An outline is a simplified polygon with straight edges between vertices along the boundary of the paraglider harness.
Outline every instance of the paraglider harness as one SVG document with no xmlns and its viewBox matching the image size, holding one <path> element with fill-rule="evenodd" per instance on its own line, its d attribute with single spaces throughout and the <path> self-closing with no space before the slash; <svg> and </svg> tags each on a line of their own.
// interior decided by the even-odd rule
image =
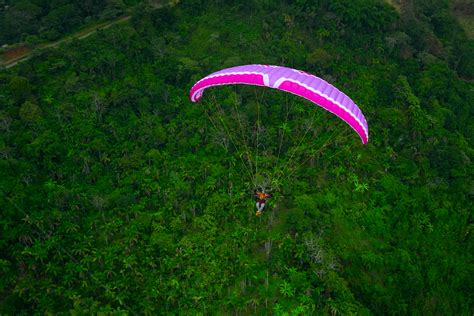
<svg viewBox="0 0 474 316">
<path fill-rule="evenodd" d="M 272 195 L 270 194 L 265 192 L 265 190 L 259 190 L 255 189 L 254 192 L 254 196 L 256 200 L 256 205 L 257 209 L 256 214 L 257 217 L 261 215 L 265 206 L 265 204 L 270 197 L 271 199 Z"/>
</svg>

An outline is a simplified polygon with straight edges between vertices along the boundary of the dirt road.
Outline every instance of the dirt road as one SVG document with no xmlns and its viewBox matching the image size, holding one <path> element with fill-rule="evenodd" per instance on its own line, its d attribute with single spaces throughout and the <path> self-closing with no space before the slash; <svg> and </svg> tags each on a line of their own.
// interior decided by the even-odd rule
<svg viewBox="0 0 474 316">
<path fill-rule="evenodd" d="M 48 43 L 43 43 L 38 45 L 34 47 L 22 46 L 14 48 L 5 52 L 1 57 L 0 61 L 0 65 L 7 69 L 15 66 L 20 62 L 25 61 L 31 58 L 34 50 L 35 51 L 46 49 L 55 48 L 64 43 L 74 40 L 81 40 L 86 38 L 94 34 L 99 30 L 104 30 L 109 28 L 114 25 L 125 22 L 130 20 L 131 16 L 124 16 L 112 21 L 110 21 L 98 24 L 77 32 L 71 35 L 65 37 L 57 41 Z"/>
</svg>

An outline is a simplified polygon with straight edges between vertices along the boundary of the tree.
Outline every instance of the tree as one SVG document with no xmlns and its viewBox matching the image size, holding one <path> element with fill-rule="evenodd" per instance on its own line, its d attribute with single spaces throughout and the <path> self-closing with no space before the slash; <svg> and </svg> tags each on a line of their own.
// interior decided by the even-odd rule
<svg viewBox="0 0 474 316">
<path fill-rule="evenodd" d="M 6 40 L 11 41 L 18 41 L 23 34 L 35 34 L 39 28 L 40 23 L 39 19 L 41 14 L 41 8 L 27 0 L 21 0 L 23 1 L 18 1 L 13 5 L 3 12 L 3 20 L 1 21 L 2 29 L 2 33 Z"/>
<path fill-rule="evenodd" d="M 19 76 L 15 76 L 10 80 L 9 85 L 9 89 L 10 93 L 12 93 L 14 100 L 18 103 L 24 102 L 25 100 L 31 96 L 32 92 L 32 87 L 28 79 L 24 77 Z"/>
<path fill-rule="evenodd" d="M 40 107 L 36 104 L 30 101 L 25 101 L 21 106 L 19 112 L 20 118 L 26 122 L 28 123 L 32 123 L 36 122 L 40 117 L 41 119 L 41 114 L 42 112 Z"/>
</svg>

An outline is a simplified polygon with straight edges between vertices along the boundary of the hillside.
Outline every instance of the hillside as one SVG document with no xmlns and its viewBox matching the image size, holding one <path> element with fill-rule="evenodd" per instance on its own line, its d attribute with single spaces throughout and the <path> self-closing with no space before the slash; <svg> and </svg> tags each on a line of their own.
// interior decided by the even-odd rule
<svg viewBox="0 0 474 316">
<path fill-rule="evenodd" d="M 474 311 L 473 290 L 473 152 L 474 44 L 447 1 L 418 1 L 400 4 L 398 10 L 387 2 L 375 0 L 269 1 L 188 0 L 163 8 L 134 2 L 130 20 L 93 33 L 86 38 L 62 43 L 0 73 L 0 314 L 73 314 L 242 315 L 386 315 L 469 315 Z M 222 68 L 247 64 L 283 65 L 317 75 L 350 96 L 363 112 L 370 128 L 367 146 L 348 125 L 334 115 L 304 99 L 282 91 L 252 86 L 221 86 L 207 89 L 200 104 L 189 101 L 189 89 L 201 78 Z M 254 187 L 266 186 L 273 195 L 260 218 L 255 216 Z"/>
</svg>

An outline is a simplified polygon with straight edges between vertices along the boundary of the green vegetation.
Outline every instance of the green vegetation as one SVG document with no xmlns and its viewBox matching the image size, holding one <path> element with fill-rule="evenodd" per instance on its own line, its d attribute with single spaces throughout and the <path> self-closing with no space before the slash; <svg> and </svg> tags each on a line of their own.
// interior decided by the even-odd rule
<svg viewBox="0 0 474 316">
<path fill-rule="evenodd" d="M 467 0 L 454 0 L 452 3 L 452 9 L 454 14 L 457 18 L 459 22 L 464 29 L 470 39 L 474 39 L 474 2 Z"/>
<path fill-rule="evenodd" d="M 154 314 L 325 315 L 372 314 L 469 315 L 474 312 L 473 173 L 474 46 L 456 20 L 447 1 L 416 0 L 399 6 L 400 12 L 384 1 L 368 0 L 272 1 L 187 0 L 161 10 L 141 3 L 135 7 L 129 23 L 118 24 L 84 39 L 50 49 L 0 74 L 0 314 L 64 314 L 75 313 Z M 281 64 L 314 73 L 344 90 L 363 110 L 370 126 L 370 141 L 366 146 L 346 124 L 295 96 L 273 90 L 246 86 L 210 88 L 201 104 L 192 104 L 187 97 L 193 82 L 223 67 L 249 63 Z M 274 196 L 261 218 L 256 218 L 251 179 L 247 174 L 252 165 L 244 146 L 261 146 L 258 163 L 264 172 L 281 176 L 273 177 Z M 81 1 L 92 5 L 88 16 L 101 16 L 104 2 Z M 20 35 L 2 27 L 1 38 L 15 39 Z M 262 125 L 261 139 L 256 143 L 254 121 Z M 67 21 L 60 29 L 70 30 L 72 21 Z M 34 1 L 20 1 L 14 5 L 31 5 Z"/>
<path fill-rule="evenodd" d="M 59 1 L 47 0 L 0 0 L 0 46 L 6 43 L 24 41 L 35 44 L 39 41 L 49 40 L 48 41 L 59 39 L 62 36 L 76 30 L 84 25 L 93 23 L 98 20 L 111 19 L 115 18 L 124 14 L 125 10 L 138 2 L 133 0 L 110 0 L 106 1 L 88 0 Z"/>
</svg>

